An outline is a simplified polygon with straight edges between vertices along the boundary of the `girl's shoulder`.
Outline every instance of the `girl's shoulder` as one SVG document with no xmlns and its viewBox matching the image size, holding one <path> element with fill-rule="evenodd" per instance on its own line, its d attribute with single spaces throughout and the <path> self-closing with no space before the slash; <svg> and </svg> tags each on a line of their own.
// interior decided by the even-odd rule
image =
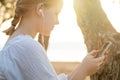
<svg viewBox="0 0 120 80">
<path fill-rule="evenodd" d="M 27 43 L 29 40 L 29 42 L 33 42 L 34 41 L 31 36 L 27 35 L 19 35 L 11 39 L 8 43 L 8 45 L 13 44 L 11 45 L 15 44 L 24 43 L 22 42 Z"/>
<path fill-rule="evenodd" d="M 3 50 L 14 49 L 31 49 L 35 48 L 35 49 L 39 47 L 40 49 L 41 44 L 40 46 L 39 42 L 35 41 L 37 40 L 32 39 L 32 37 L 28 35 L 21 35 L 17 36 L 10 40 L 9 41 L 4 47 Z"/>
<path fill-rule="evenodd" d="M 27 55 L 31 54 L 36 53 L 44 52 L 44 48 L 38 43 L 40 42 L 38 42 L 28 35 L 19 35 L 21 36 L 17 36 L 10 40 L 2 50 L 4 53 L 2 53 L 9 56 L 18 55 Z"/>
<path fill-rule="evenodd" d="M 19 35 L 15 37 L 10 40 L 9 41 L 5 46 L 10 46 L 19 45 L 23 45 L 30 44 L 28 45 L 35 43 L 33 44 L 38 43 L 33 39 L 32 38 L 32 37 L 28 35 Z"/>
</svg>

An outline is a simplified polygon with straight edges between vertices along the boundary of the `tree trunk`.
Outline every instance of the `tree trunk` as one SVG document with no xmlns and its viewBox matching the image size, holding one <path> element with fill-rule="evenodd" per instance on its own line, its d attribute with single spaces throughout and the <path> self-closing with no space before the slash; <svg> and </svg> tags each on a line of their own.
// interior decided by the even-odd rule
<svg viewBox="0 0 120 80">
<path fill-rule="evenodd" d="M 99 0 L 74 0 L 74 7 L 76 14 L 77 18 L 77 22 L 82 32 L 84 37 L 84 41 L 87 47 L 87 50 L 88 52 L 94 49 L 100 49 L 103 44 L 107 41 L 109 40 L 113 43 L 110 49 L 110 52 L 104 64 L 100 70 L 99 70 L 94 74 L 90 76 L 91 78 L 91 80 L 120 80 L 120 46 L 120 34 L 115 30 L 111 24 L 102 8 L 101 4 Z"/>
</svg>

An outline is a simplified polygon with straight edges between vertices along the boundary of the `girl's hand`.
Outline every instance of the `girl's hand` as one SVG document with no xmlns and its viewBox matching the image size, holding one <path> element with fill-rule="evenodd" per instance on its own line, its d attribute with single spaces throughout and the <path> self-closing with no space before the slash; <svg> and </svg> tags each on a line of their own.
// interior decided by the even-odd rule
<svg viewBox="0 0 120 80">
<path fill-rule="evenodd" d="M 86 77 L 87 76 L 94 74 L 102 65 L 104 63 L 105 57 L 106 56 L 98 57 L 96 58 L 97 55 L 99 51 L 98 50 L 94 50 L 92 51 L 85 57 L 80 65 L 74 70 L 73 71 L 72 73 L 68 75 L 68 80 L 84 80 Z"/>
<path fill-rule="evenodd" d="M 87 75 L 91 75 L 95 73 L 96 71 L 97 73 L 97 70 L 101 67 L 104 62 L 105 58 L 105 56 L 98 57 L 96 58 L 97 55 L 99 51 L 98 50 L 94 50 L 92 51 L 84 58 L 82 64 L 81 62 L 81 67 L 86 74 Z"/>
</svg>

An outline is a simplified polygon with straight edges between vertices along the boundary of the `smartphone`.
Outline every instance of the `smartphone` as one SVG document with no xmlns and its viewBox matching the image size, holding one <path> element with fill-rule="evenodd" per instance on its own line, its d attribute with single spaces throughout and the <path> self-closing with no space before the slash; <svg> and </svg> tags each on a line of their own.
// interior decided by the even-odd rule
<svg viewBox="0 0 120 80">
<path fill-rule="evenodd" d="M 112 44 L 112 42 L 111 41 L 107 41 L 102 47 L 100 50 L 100 56 L 104 56 L 106 52 L 110 47 Z"/>
</svg>

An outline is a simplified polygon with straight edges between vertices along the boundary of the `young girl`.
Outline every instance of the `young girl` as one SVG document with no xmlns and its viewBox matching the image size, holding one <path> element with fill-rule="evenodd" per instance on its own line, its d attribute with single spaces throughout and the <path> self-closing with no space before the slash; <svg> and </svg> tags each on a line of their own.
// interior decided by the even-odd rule
<svg viewBox="0 0 120 80">
<path fill-rule="evenodd" d="M 44 49 L 41 45 L 41 44 L 34 40 L 34 38 L 36 35 L 38 33 L 44 36 L 49 36 L 51 31 L 54 27 L 54 25 L 58 24 L 59 23 L 58 18 L 58 14 L 60 11 L 62 7 L 62 0 L 18 0 L 16 4 L 16 6 L 15 15 L 10 28 L 4 31 L 6 34 L 10 36 L 4 47 L 0 53 L 0 80 L 84 80 L 86 76 L 91 75 L 97 71 L 103 63 L 105 57 L 103 56 L 104 57 L 95 58 L 98 52 L 97 50 L 94 50 L 87 55 L 84 59 L 82 63 L 75 69 L 71 73 L 67 75 L 63 74 L 61 74 L 57 76 L 53 68 L 46 55 L 46 53 Z"/>
</svg>

